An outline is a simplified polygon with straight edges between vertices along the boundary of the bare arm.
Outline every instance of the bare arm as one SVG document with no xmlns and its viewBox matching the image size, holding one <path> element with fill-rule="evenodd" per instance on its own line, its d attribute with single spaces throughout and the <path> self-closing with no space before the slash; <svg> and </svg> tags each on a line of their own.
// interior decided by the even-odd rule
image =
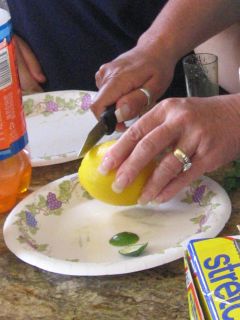
<svg viewBox="0 0 240 320">
<path fill-rule="evenodd" d="M 150 27 L 139 39 L 138 45 L 144 45 L 150 43 L 161 50 L 163 45 L 173 57 L 177 60 L 203 42 L 240 20 L 240 0 L 170 0 L 163 9 Z"/>
<path fill-rule="evenodd" d="M 207 39 L 218 33 L 233 24 L 240 19 L 240 0 L 169 0 L 167 4 L 157 17 L 148 30 L 140 37 L 136 46 L 132 49 L 121 55 L 112 61 L 103 65 L 96 74 L 96 81 L 99 91 L 95 101 L 91 108 L 98 117 L 106 106 L 116 103 L 117 107 L 116 115 L 119 122 L 133 118 L 143 110 L 146 103 L 146 98 L 138 88 L 144 87 L 151 92 L 153 102 L 157 100 L 165 91 L 171 82 L 176 62 L 183 56 Z"/>
</svg>

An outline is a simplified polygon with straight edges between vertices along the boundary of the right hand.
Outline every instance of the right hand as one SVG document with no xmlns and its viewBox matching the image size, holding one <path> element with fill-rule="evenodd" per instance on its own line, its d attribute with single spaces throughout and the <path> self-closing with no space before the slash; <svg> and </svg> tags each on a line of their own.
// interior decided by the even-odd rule
<svg viewBox="0 0 240 320">
<path fill-rule="evenodd" d="M 23 93 L 34 93 L 43 91 L 41 84 L 45 82 L 46 78 L 38 61 L 35 55 L 25 41 L 18 36 L 14 34 L 14 41 L 19 75 L 21 88 Z"/>
<path fill-rule="evenodd" d="M 118 122 L 121 122 L 132 119 L 145 111 L 147 97 L 138 89 L 143 88 L 148 90 L 151 94 L 152 105 L 156 103 L 157 99 L 166 91 L 173 77 L 174 70 L 176 61 L 174 61 L 164 48 L 157 48 L 152 45 L 145 45 L 137 43 L 137 46 L 121 55 L 112 61 L 101 66 L 99 70 L 96 74 L 96 83 L 99 91 L 95 100 L 91 107 L 97 119 L 106 107 L 116 103 L 116 114 Z"/>
</svg>

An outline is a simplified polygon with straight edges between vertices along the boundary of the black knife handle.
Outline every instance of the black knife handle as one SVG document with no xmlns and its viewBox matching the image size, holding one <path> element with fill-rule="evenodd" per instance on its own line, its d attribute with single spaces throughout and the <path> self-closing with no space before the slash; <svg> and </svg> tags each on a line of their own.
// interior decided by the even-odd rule
<svg viewBox="0 0 240 320">
<path fill-rule="evenodd" d="M 114 105 L 107 107 L 105 111 L 101 114 L 101 117 L 100 117 L 103 122 L 105 126 L 106 134 L 109 135 L 113 133 L 115 131 L 117 123 L 117 119 L 115 115 L 115 109 L 116 111 L 115 105 Z"/>
</svg>

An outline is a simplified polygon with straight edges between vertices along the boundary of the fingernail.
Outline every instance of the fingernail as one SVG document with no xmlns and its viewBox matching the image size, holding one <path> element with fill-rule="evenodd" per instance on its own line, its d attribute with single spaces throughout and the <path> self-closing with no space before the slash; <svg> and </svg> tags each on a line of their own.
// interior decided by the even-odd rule
<svg viewBox="0 0 240 320">
<path fill-rule="evenodd" d="M 143 194 L 138 200 L 138 204 L 141 205 L 145 205 L 149 203 L 152 199 L 151 195 L 149 194 Z"/>
<path fill-rule="evenodd" d="M 105 157 L 102 162 L 98 168 L 99 173 L 102 173 L 100 174 L 105 175 L 113 168 L 114 164 L 113 160 L 109 157 Z"/>
<path fill-rule="evenodd" d="M 149 201 L 148 201 L 144 199 L 140 198 L 140 200 L 139 198 L 137 202 L 138 204 L 144 206 L 142 205 L 147 205 Z"/>
<path fill-rule="evenodd" d="M 117 119 L 117 120 L 119 123 L 124 121 L 128 118 L 130 111 L 129 105 L 125 104 L 123 105 L 115 111 L 115 115 Z"/>
<path fill-rule="evenodd" d="M 42 73 L 35 73 L 35 76 L 38 82 L 39 81 L 41 83 L 45 82 L 46 80 L 46 78 L 44 74 Z"/>
<path fill-rule="evenodd" d="M 39 81 L 41 82 L 45 82 L 46 80 L 46 78 L 44 74 L 40 74 L 38 75 L 39 77 Z"/>
<path fill-rule="evenodd" d="M 162 196 L 158 196 L 155 200 L 154 198 L 154 203 L 157 204 L 161 204 L 163 201 L 164 203 L 163 198 Z"/>
<path fill-rule="evenodd" d="M 124 189 L 126 186 L 128 182 L 128 178 L 124 175 L 123 174 L 121 175 L 113 182 L 112 186 L 112 190 L 116 193 L 121 193 Z"/>
</svg>

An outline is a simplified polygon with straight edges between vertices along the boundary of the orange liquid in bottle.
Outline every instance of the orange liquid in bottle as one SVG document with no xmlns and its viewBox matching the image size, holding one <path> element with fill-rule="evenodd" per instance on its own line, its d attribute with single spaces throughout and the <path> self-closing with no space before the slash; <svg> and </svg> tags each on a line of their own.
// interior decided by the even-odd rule
<svg viewBox="0 0 240 320">
<path fill-rule="evenodd" d="M 23 196 L 26 192 L 29 186 L 31 175 L 31 168 L 30 159 L 27 152 L 24 148 L 28 141 L 27 137 L 26 126 L 22 102 L 22 98 L 16 62 L 15 51 L 12 36 L 13 33 L 10 15 L 8 11 L 7 2 L 4 0 L 0 0 L 0 25 L 1 29 L 0 36 L 0 214 L 8 212 Z"/>
<path fill-rule="evenodd" d="M 5 213 L 12 209 L 12 208 L 24 195 L 28 189 L 30 183 L 32 170 L 29 157 L 28 158 L 28 153 L 26 150 L 22 150 L 13 156 L 4 160 L 0 160 L 0 214 Z"/>
</svg>

